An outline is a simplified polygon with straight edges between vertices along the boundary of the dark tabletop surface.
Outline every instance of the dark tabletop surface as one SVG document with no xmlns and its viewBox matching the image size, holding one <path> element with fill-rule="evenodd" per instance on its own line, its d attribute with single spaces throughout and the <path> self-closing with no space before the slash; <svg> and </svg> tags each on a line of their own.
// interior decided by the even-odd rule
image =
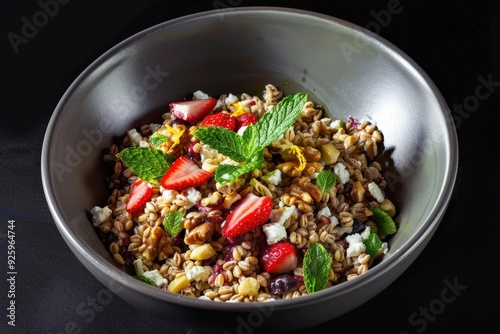
<svg viewBox="0 0 500 334">
<path fill-rule="evenodd" d="M 40 176 L 40 156 L 45 130 L 57 102 L 74 79 L 96 58 L 122 40 L 150 26 L 176 17 L 217 8 L 260 5 L 293 7 L 325 13 L 371 29 L 400 48 L 418 63 L 440 89 L 454 117 L 460 144 L 459 173 L 456 188 L 445 216 L 427 247 L 405 273 L 376 297 L 342 317 L 312 329 L 316 333 L 498 333 L 500 297 L 496 266 L 499 225 L 499 180 L 500 48 L 500 3 L 493 1 L 384 0 L 380 1 L 356 0 L 323 1 L 320 5 L 312 1 L 261 1 L 239 0 L 195 1 L 133 1 L 1 0 L 2 63 L 1 90 L 3 104 L 0 121 L 0 243 L 0 333 L 201 333 L 187 324 L 178 326 L 139 310 L 111 293 L 81 265 L 60 236 L 46 204 Z M 15 231 L 15 296 L 9 296 L 8 241 L 9 226 Z M 8 303 L 15 299 L 15 327 L 10 325 Z M 26 27 L 35 20 L 39 24 L 35 31 Z M 226 328 L 225 333 L 237 333 L 236 329 Z M 213 329 L 206 328 L 203 333 L 214 333 Z M 225 319 L 213 319 L 217 324 Z"/>
</svg>

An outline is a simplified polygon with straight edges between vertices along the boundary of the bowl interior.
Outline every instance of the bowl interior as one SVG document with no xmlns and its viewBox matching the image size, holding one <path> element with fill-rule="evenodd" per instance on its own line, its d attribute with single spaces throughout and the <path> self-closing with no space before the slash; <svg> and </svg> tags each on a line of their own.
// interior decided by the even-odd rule
<svg viewBox="0 0 500 334">
<path fill-rule="evenodd" d="M 409 250 L 414 242 L 437 224 L 450 196 L 456 169 L 456 142 L 453 124 L 449 119 L 446 106 L 433 84 L 416 64 L 391 44 L 347 22 L 318 14 L 275 8 L 241 8 L 237 9 L 195 14 L 164 23 L 132 36 L 107 52 L 88 67 L 69 88 L 57 106 L 49 125 L 43 147 L 42 175 L 47 197 L 56 222 L 65 238 L 106 270 L 121 270 L 114 262 L 97 236 L 87 215 L 92 206 L 105 204 L 109 194 L 104 181 L 107 175 L 102 162 L 102 150 L 132 128 L 147 123 L 161 122 L 161 114 L 167 110 L 169 102 L 190 96 L 196 89 L 217 97 L 223 93 L 261 95 L 264 85 L 272 82 L 287 94 L 302 91 L 308 92 L 310 99 L 323 105 L 331 117 L 344 120 L 349 116 L 375 122 L 384 135 L 385 151 L 383 158 L 391 195 L 398 208 L 400 229 L 390 242 L 391 249 L 380 265 Z"/>
</svg>

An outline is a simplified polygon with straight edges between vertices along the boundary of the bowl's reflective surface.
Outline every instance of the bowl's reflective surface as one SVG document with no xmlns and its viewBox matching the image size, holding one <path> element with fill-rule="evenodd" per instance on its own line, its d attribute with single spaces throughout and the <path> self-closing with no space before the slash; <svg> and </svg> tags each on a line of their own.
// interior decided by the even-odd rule
<svg viewBox="0 0 500 334">
<path fill-rule="evenodd" d="M 132 36 L 107 52 L 88 67 L 69 88 L 57 106 L 47 130 L 42 153 L 42 177 L 44 189 L 54 220 L 63 237 L 79 260 L 109 289 L 132 304 L 174 321 L 197 323 L 200 328 L 217 317 L 225 322 L 220 329 L 237 330 L 245 326 L 256 327 L 267 326 L 283 330 L 309 327 L 335 318 L 359 306 L 388 286 L 413 262 L 428 242 L 440 222 L 451 195 L 457 170 L 458 152 L 455 130 L 446 105 L 433 83 L 417 65 L 392 44 L 347 22 L 326 16 L 294 9 L 254 7 L 200 13 L 163 23 Z M 389 172 L 386 177 L 400 212 L 397 220 L 401 227 L 390 243 L 391 250 L 381 263 L 359 278 L 311 295 L 292 300 L 261 304 L 216 303 L 163 293 L 132 278 L 116 265 L 98 238 L 87 216 L 87 210 L 106 200 L 108 193 L 103 181 L 106 176 L 100 162 L 102 150 L 132 127 L 159 120 L 168 103 L 200 90 L 215 96 L 225 92 L 258 94 L 265 83 L 273 83 L 288 93 L 307 91 L 312 99 L 322 104 L 333 118 L 345 119 L 349 116 L 374 121 L 384 134 L 386 159 Z"/>
</svg>

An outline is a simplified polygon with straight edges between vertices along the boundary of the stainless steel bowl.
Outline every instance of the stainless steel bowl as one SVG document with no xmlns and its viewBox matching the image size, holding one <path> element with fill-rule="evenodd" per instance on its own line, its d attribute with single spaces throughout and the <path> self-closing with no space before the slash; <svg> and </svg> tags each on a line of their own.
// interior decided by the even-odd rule
<svg viewBox="0 0 500 334">
<path fill-rule="evenodd" d="M 202 328 L 216 320 L 223 323 L 221 330 L 241 332 L 265 328 L 281 331 L 307 328 L 333 319 L 361 305 L 389 286 L 408 268 L 426 246 L 440 222 L 449 202 L 457 173 L 458 151 L 455 129 L 446 104 L 433 82 L 415 62 L 388 41 L 353 24 L 336 18 L 302 10 L 270 7 L 242 7 L 193 14 L 156 25 L 132 36 L 106 52 L 81 73 L 64 94 L 53 113 L 43 143 L 41 169 L 44 191 L 57 227 L 72 252 L 96 278 L 117 295 L 135 306 L 170 320 Z M 101 151 L 132 127 L 160 119 L 169 102 L 199 90 L 215 95 L 227 92 L 259 92 L 266 83 L 274 83 L 289 93 L 304 91 L 314 100 L 324 105 L 332 117 L 344 119 L 348 116 L 373 120 L 384 133 L 388 182 L 400 212 L 398 217 L 399 231 L 390 241 L 390 250 L 381 263 L 356 279 L 307 296 L 268 303 L 217 303 L 164 293 L 133 278 L 116 264 L 99 239 L 85 212 L 95 205 L 106 201 L 108 192 L 102 182 L 106 176 L 101 163 Z"/>
</svg>

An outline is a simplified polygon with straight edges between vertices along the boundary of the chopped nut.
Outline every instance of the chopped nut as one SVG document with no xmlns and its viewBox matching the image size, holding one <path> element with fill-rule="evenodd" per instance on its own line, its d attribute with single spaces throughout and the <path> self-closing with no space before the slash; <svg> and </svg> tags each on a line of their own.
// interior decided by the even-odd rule
<svg viewBox="0 0 500 334">
<path fill-rule="evenodd" d="M 193 229 L 186 233 L 184 241 L 187 245 L 193 245 L 197 244 L 200 245 L 206 241 L 211 238 L 215 229 L 213 223 L 209 222 L 205 222 L 197 226 Z"/>
</svg>

